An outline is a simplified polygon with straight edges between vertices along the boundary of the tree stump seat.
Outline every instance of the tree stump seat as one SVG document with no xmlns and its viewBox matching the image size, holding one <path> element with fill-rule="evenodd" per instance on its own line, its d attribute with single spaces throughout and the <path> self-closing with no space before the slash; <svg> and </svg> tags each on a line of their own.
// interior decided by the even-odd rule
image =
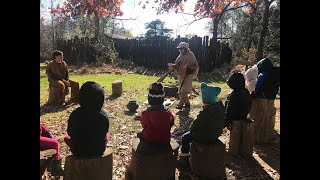
<svg viewBox="0 0 320 180">
<path fill-rule="evenodd" d="M 40 149 L 40 180 L 41 180 L 44 173 L 46 169 L 53 159 L 53 155 L 56 154 L 56 150 L 54 149 L 46 149 L 48 150 L 46 150 L 41 151 Z"/>
<path fill-rule="evenodd" d="M 128 180 L 175 180 L 175 172 L 177 160 L 178 150 L 179 145 L 175 140 L 171 140 L 170 144 L 172 149 L 172 153 L 156 155 L 152 155 L 140 154 L 135 152 L 140 141 L 137 137 L 133 142 L 132 155 L 131 160 L 129 164 L 126 169 L 125 175 L 125 179 Z"/>
<path fill-rule="evenodd" d="M 67 156 L 66 158 L 64 170 L 64 180 L 112 180 L 113 162 L 112 149 L 108 148 L 107 147 L 104 153 L 101 157 L 95 158 L 81 158 L 71 155 Z"/>
<path fill-rule="evenodd" d="M 254 120 L 254 142 L 255 144 L 259 144 L 270 143 L 274 137 L 275 133 L 274 126 L 275 128 L 275 121 L 276 109 L 274 104 L 274 100 L 259 98 L 253 98 L 252 101 L 252 106 L 251 110 L 249 114 L 250 118 Z"/>
<path fill-rule="evenodd" d="M 60 102 L 60 97 L 58 87 L 50 85 L 49 86 L 49 93 L 48 104 L 59 104 Z"/>
<path fill-rule="evenodd" d="M 120 80 L 115 80 L 117 81 L 113 81 L 112 84 L 112 95 L 117 96 L 121 96 L 122 92 L 122 81 Z"/>
<path fill-rule="evenodd" d="M 60 95 L 58 87 L 53 83 L 50 83 L 49 81 L 49 95 L 48 102 L 46 103 L 56 105 L 61 103 L 62 99 L 65 99 L 65 96 L 70 93 L 69 88 L 71 89 L 71 100 L 75 102 L 78 102 L 79 100 L 79 83 L 71 80 L 69 80 L 70 86 L 71 87 L 67 87 L 68 89 L 68 93 L 63 95 L 63 97 L 60 97 Z"/>
<path fill-rule="evenodd" d="M 225 151 L 225 144 L 218 140 L 216 144 L 210 145 L 201 144 L 194 141 L 192 141 L 191 148 L 190 152 L 191 152 L 190 160 L 190 164 L 193 178 L 198 179 L 196 178 L 205 179 L 216 179 L 218 180 L 226 178 L 225 169 L 224 157 Z"/>
<path fill-rule="evenodd" d="M 230 132 L 229 148 L 228 152 L 233 155 L 240 155 L 243 157 L 247 158 L 252 157 L 253 150 L 254 136 L 254 121 L 250 119 L 234 121 L 232 121 L 232 128 Z"/>
</svg>

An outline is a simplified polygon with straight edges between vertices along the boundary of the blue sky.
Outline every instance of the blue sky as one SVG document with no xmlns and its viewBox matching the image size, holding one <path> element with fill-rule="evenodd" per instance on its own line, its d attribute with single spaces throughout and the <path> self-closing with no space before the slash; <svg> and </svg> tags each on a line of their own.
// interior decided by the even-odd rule
<svg viewBox="0 0 320 180">
<path fill-rule="evenodd" d="M 121 9 L 124 13 L 122 17 L 117 17 L 120 19 L 126 19 L 131 18 L 136 20 L 130 20 L 122 21 L 122 23 L 126 29 L 130 30 L 134 37 L 140 34 L 143 34 L 147 31 L 143 28 L 145 27 L 145 23 L 150 22 L 156 19 L 159 19 L 165 22 L 165 26 L 170 29 L 173 29 L 173 37 L 176 37 L 177 34 L 183 36 L 187 34 L 195 34 L 201 37 L 207 35 L 211 35 L 204 29 L 206 24 L 211 19 L 206 18 L 193 23 L 190 25 L 182 26 L 188 23 L 195 19 L 192 15 L 186 15 L 179 13 L 177 14 L 173 12 L 167 13 L 160 15 L 156 15 L 156 10 L 150 7 L 156 6 L 153 2 L 153 0 L 150 0 L 150 4 L 148 5 L 146 9 L 142 9 L 141 5 L 137 6 L 140 0 L 125 0 L 121 7 Z M 188 0 L 185 6 L 185 13 L 193 13 L 194 3 L 195 5 L 196 0 Z M 48 6 L 43 9 L 42 13 L 50 18 L 49 14 L 48 5 L 50 5 L 50 0 L 41 0 Z M 63 3 L 63 0 L 54 0 L 54 6 L 59 3 Z"/>
</svg>

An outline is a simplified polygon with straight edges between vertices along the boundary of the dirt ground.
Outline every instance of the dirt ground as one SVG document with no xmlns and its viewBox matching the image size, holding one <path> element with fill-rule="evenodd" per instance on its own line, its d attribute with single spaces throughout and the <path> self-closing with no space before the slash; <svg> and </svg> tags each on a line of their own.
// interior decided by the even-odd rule
<svg viewBox="0 0 320 180">
<path fill-rule="evenodd" d="M 274 140 L 272 143 L 263 145 L 256 145 L 254 148 L 254 153 L 252 158 L 246 159 L 236 156 L 232 156 L 228 153 L 229 131 L 225 128 L 220 140 L 226 144 L 225 163 L 226 168 L 225 169 L 227 180 L 240 179 L 280 179 L 280 133 L 275 133 Z M 108 144 L 113 150 L 113 180 L 124 179 L 124 171 L 131 158 L 131 154 L 132 140 L 136 137 L 136 133 L 134 127 L 140 126 L 139 121 L 134 121 L 134 113 L 127 112 L 126 105 L 131 94 L 123 94 L 122 96 L 116 99 L 106 99 L 104 106 L 104 108 L 110 118 L 117 123 L 123 124 L 116 131 L 112 136 L 111 140 Z M 63 141 L 64 133 L 67 127 L 67 115 L 80 105 L 76 104 L 71 104 L 63 108 L 55 107 L 48 107 L 40 104 L 40 114 L 43 115 L 54 112 L 62 112 L 66 113 L 62 120 L 56 121 L 47 121 L 44 116 L 40 116 L 40 121 L 46 124 L 49 128 L 51 127 L 55 128 L 54 133 L 61 145 L 61 154 L 64 164 L 65 157 L 71 154 L 68 148 Z M 201 96 L 194 95 L 191 101 L 191 111 L 188 113 L 180 113 L 174 108 L 175 104 L 169 109 L 175 115 L 175 124 L 172 129 L 173 138 L 177 137 L 187 130 L 201 109 Z M 85 67 L 78 69 L 74 66 L 69 68 L 75 72 L 84 73 L 115 73 L 120 74 L 131 73 L 138 68 L 134 67 L 126 69 L 117 68 L 107 65 L 105 65 L 99 68 Z M 277 110 L 275 129 L 280 129 L 280 98 L 275 99 L 275 106 Z M 49 172 L 45 172 L 43 179 L 64 179 L 61 177 L 51 177 Z M 119 112 L 124 112 L 130 118 L 116 117 Z M 148 106 L 145 104 L 141 104 L 137 111 L 140 112 Z M 180 172 L 176 169 L 176 178 L 177 180 Z"/>
</svg>

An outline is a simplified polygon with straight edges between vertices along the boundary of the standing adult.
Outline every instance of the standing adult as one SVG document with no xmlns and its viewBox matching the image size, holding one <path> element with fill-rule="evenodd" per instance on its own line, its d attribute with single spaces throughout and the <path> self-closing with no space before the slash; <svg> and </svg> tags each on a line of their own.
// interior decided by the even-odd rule
<svg viewBox="0 0 320 180">
<path fill-rule="evenodd" d="M 190 110 L 190 102 L 188 96 L 188 94 L 190 94 L 192 90 L 192 82 L 195 77 L 196 79 L 199 70 L 199 66 L 196 58 L 189 48 L 189 44 L 185 42 L 181 42 L 177 48 L 178 49 L 180 53 L 176 60 L 174 64 L 170 63 L 168 63 L 168 65 L 170 69 L 175 68 L 178 76 L 178 84 L 179 88 L 178 92 L 180 98 L 179 103 L 176 108 L 181 110 L 184 105 L 185 109 Z"/>
</svg>

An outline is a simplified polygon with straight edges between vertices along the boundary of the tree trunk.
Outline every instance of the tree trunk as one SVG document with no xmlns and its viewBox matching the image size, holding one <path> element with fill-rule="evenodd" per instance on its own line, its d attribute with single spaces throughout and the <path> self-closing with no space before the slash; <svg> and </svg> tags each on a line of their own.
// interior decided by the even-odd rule
<svg viewBox="0 0 320 180">
<path fill-rule="evenodd" d="M 269 2 L 268 0 L 264 0 L 265 6 L 263 20 L 262 26 L 262 30 L 260 34 L 259 42 L 258 43 L 258 47 L 255 56 L 256 62 L 257 62 L 263 58 L 263 52 L 265 36 L 266 36 L 268 28 L 269 14 L 269 7 L 273 0 L 272 0 Z"/>
<path fill-rule="evenodd" d="M 247 45 L 247 49 L 248 53 L 250 48 L 251 48 L 251 44 L 253 39 L 254 21 L 254 19 L 256 12 L 257 7 L 255 6 L 253 6 L 253 11 L 250 15 L 249 29 L 248 40 Z M 249 67 L 246 64 L 245 69 L 245 71 L 247 71 Z M 247 61 L 249 59 L 248 57 Z"/>
<path fill-rule="evenodd" d="M 52 50 L 55 50 L 55 34 L 53 33 L 55 33 L 54 29 L 54 25 L 53 14 L 51 14 L 51 18 L 52 32 Z M 53 0 L 51 0 L 51 8 L 53 8 Z"/>
<path fill-rule="evenodd" d="M 249 34 L 248 36 L 249 38 L 247 46 L 247 50 L 249 50 L 251 48 L 251 44 L 253 37 L 254 23 L 254 19 L 256 12 L 257 7 L 255 6 L 254 5 L 253 10 L 250 17 Z"/>
<path fill-rule="evenodd" d="M 217 57 L 217 36 L 218 26 L 220 19 L 221 15 L 216 16 L 213 20 L 213 36 L 212 38 L 213 42 L 212 47 L 213 45 L 213 57 L 212 61 L 209 66 L 209 71 L 212 71 L 215 66 L 217 58 L 216 55 Z"/>
<path fill-rule="evenodd" d="M 95 17 L 94 15 L 95 19 L 94 18 L 95 23 L 95 38 L 98 38 L 100 34 L 100 25 L 99 21 L 100 21 L 99 17 L 97 13 L 95 13 Z"/>
</svg>

